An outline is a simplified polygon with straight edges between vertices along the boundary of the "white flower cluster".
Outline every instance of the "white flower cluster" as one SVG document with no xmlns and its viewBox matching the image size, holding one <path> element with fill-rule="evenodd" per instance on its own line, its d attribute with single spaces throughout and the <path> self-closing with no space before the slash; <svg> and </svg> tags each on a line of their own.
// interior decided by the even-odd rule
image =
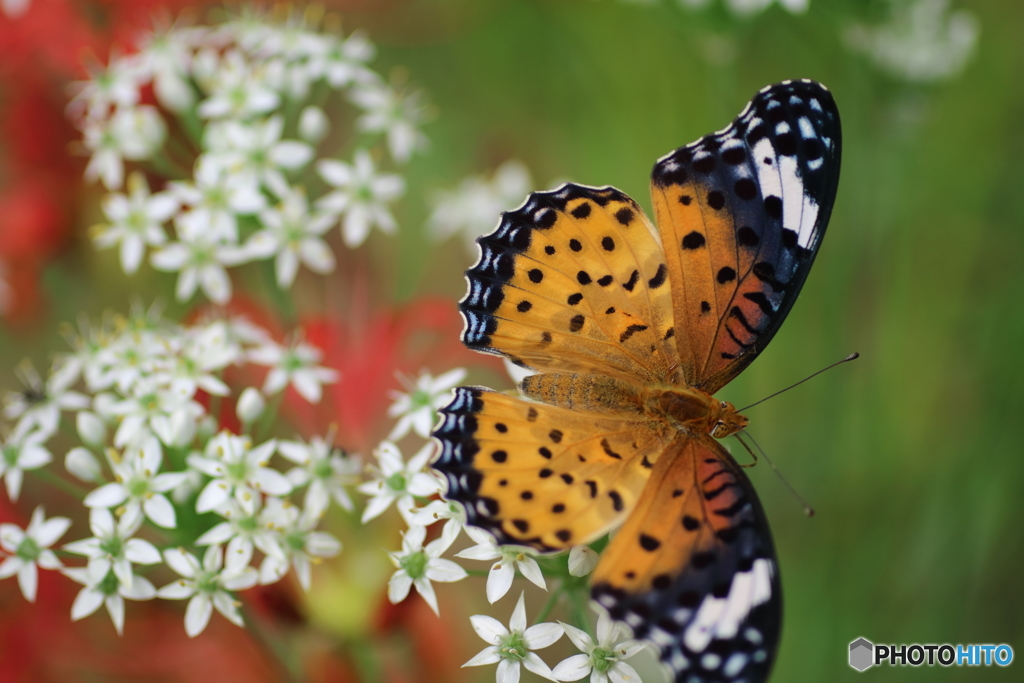
<svg viewBox="0 0 1024 683">
<path fill-rule="evenodd" d="M 26 388 L 8 394 L 3 415 L 15 422 L 1 453 L 0 472 L 12 501 L 18 498 L 25 471 L 37 470 L 54 460 L 46 445 L 62 423 L 77 432 L 82 444 L 66 453 L 65 468 L 74 477 L 96 488 L 84 495 L 92 537 L 65 545 L 63 550 L 88 558 L 85 567 L 65 567 L 50 548 L 72 524 L 67 518 L 46 519 L 38 507 L 26 531 L 8 523 L 0 526 L 0 579 L 17 574 L 25 598 L 35 600 L 37 567 L 57 569 L 84 586 L 72 607 L 72 619 L 81 619 L 105 605 L 119 634 L 124 626 L 124 599 L 190 599 L 185 618 L 186 632 L 193 637 L 205 629 L 214 608 L 237 625 L 243 621 L 231 591 L 278 581 L 293 567 L 302 588 L 309 589 L 312 563 L 340 552 L 339 540 L 315 528 L 332 501 L 351 511 L 352 505 L 345 488 L 357 482 L 361 464 L 333 448 L 333 434 L 308 441 L 267 440 L 256 446 L 253 436 L 275 417 L 267 412 L 264 396 L 291 386 L 309 401 L 319 400 L 321 383 L 335 381 L 337 373 L 317 365 L 320 351 L 300 340 L 282 347 L 264 330 L 241 318 L 207 320 L 186 326 L 167 323 L 152 312 L 137 311 L 127 319 L 108 318 L 97 328 L 87 325 L 70 339 L 74 352 L 59 356 L 45 381 L 27 365 L 20 371 Z M 243 434 L 218 429 L 219 403 L 233 395 L 223 375 L 231 366 L 270 366 L 261 392 L 251 386 L 239 392 L 235 406 Z M 147 566 L 147 573 L 162 562 L 182 577 L 158 590 L 135 570 L 137 565 Z M 222 521 L 213 525 L 191 512 L 214 512 Z M 283 473 L 270 465 L 277 454 L 292 467 Z M 179 545 L 205 550 L 201 561 Z M 301 505 L 291 500 L 305 487 Z M 257 567 L 253 562 L 256 550 L 263 556 Z M 204 393 L 212 408 L 200 403 Z"/>
<path fill-rule="evenodd" d="M 420 94 L 398 91 L 367 66 L 376 49 L 360 31 L 346 37 L 319 31 L 306 13 L 281 20 L 253 11 L 216 27 L 160 26 L 140 41 L 138 52 L 112 57 L 107 66 L 94 68 L 90 80 L 78 83 L 69 109 L 91 157 L 86 170 L 87 180 L 100 180 L 110 193 L 102 202 L 106 221 L 91 231 L 98 248 L 119 247 L 122 270 L 134 274 L 151 248 L 150 263 L 159 270 L 178 272 L 177 297 L 184 302 L 201 288 L 209 299 L 221 305 L 231 299 L 231 281 L 225 269 L 253 261 L 273 259 L 279 288 L 291 287 L 301 264 L 320 275 L 334 270 L 336 258 L 324 239 L 329 228 L 340 223 L 345 244 L 354 248 L 363 243 L 374 226 L 389 234 L 398 228 L 388 206 L 405 192 L 402 176 L 377 170 L 385 153 L 393 164 L 402 164 L 427 143 L 419 128 L 425 117 Z M 329 139 L 326 106 L 347 103 L 354 112 L 354 140 Z M 349 161 L 319 155 L 325 143 L 354 150 Z M 321 197 L 308 198 L 305 187 L 329 187 Z M 152 191 L 142 171 L 162 180 L 157 192 Z M 151 86 L 157 104 L 146 104 L 144 91 Z M 126 161 L 140 169 L 126 175 Z"/>
<path fill-rule="evenodd" d="M 376 450 L 377 465 L 369 467 L 374 477 L 358 487 L 360 492 L 371 496 L 361 517 L 364 523 L 378 517 L 394 503 L 409 529 L 404 532 L 400 550 L 388 553 L 396 569 L 389 582 L 388 598 L 396 604 L 406 599 L 413 587 L 436 614 L 440 610 L 432 582 L 457 582 L 470 574 L 453 560 L 443 558 L 464 530 L 475 545 L 453 555 L 457 558 L 490 562 L 485 595 L 492 605 L 509 592 L 517 572 L 540 588 L 547 589 L 544 571 L 528 547 L 496 545 L 492 535 L 478 527 L 464 526 L 466 516 L 460 504 L 444 500 L 444 483 L 426 467 L 435 453 L 435 444 L 428 440 L 407 462 L 393 441 L 384 441 Z M 629 639 L 622 626 L 614 624 L 600 607 L 596 641 L 583 630 L 568 624 L 545 622 L 528 625 L 522 593 L 507 628 L 491 616 L 477 614 L 470 619 L 473 629 L 489 645 L 463 666 L 497 664 L 496 683 L 518 683 L 521 667 L 554 681 L 577 681 L 589 675 L 591 683 L 640 683 L 639 675 L 624 661 L 646 647 L 643 643 Z M 412 432 L 421 439 L 428 439 L 438 408 L 448 402 L 450 391 L 466 377 L 461 367 L 435 377 L 424 371 L 414 382 L 400 377 L 409 393 L 395 392 L 389 415 L 398 420 L 389 437 L 397 441 Z M 594 569 L 599 555 L 584 544 L 573 548 L 559 578 L 584 577 Z M 535 652 L 556 642 L 566 633 L 581 652 L 550 668 Z M 429 527 L 444 520 L 443 530 L 427 543 Z"/>
<path fill-rule="evenodd" d="M 490 179 L 477 175 L 464 178 L 455 190 L 437 192 L 433 200 L 433 209 L 427 224 L 430 233 L 438 242 L 456 235 L 460 236 L 471 254 L 476 254 L 475 239 L 494 228 L 496 218 L 504 211 L 511 210 L 523 202 L 534 185 L 528 169 L 525 164 L 517 160 L 508 160 L 496 169 Z"/>
<path fill-rule="evenodd" d="M 890 0 L 891 21 L 872 27 L 860 25 L 850 27 L 845 36 L 847 44 L 853 49 L 866 55 L 881 69 L 901 79 L 912 82 L 930 83 L 952 78 L 961 72 L 973 54 L 980 34 L 980 26 L 977 17 L 967 10 L 949 11 L 949 0 Z"/>
</svg>

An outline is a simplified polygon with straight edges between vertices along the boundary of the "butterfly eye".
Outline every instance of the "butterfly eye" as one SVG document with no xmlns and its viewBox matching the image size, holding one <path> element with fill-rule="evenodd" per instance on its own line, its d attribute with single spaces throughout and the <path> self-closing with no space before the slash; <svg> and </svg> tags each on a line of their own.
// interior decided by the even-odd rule
<svg viewBox="0 0 1024 683">
<path fill-rule="evenodd" d="M 729 434 L 729 430 L 727 425 L 722 421 L 718 421 L 712 430 L 711 435 L 715 438 L 723 438 Z"/>
</svg>

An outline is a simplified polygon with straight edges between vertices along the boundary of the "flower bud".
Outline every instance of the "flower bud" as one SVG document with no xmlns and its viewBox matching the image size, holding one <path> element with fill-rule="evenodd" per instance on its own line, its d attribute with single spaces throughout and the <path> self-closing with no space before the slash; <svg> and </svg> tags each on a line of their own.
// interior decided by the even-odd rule
<svg viewBox="0 0 1024 683">
<path fill-rule="evenodd" d="M 593 571 L 597 564 L 600 555 L 588 546 L 584 545 L 579 545 L 573 547 L 570 551 L 568 562 L 569 573 L 573 576 L 582 577 L 588 575 Z"/>
<path fill-rule="evenodd" d="M 312 106 L 308 106 L 301 112 L 299 120 L 298 127 L 299 136 L 308 143 L 315 145 L 319 143 L 326 135 L 328 131 L 329 123 L 328 119 L 324 111 L 320 107 Z"/>
<path fill-rule="evenodd" d="M 76 447 L 67 453 L 65 460 L 65 467 L 69 473 L 81 480 L 88 483 L 97 483 L 102 481 L 102 474 L 99 462 L 91 452 L 82 447 Z"/>
<path fill-rule="evenodd" d="M 101 447 L 105 442 L 107 431 L 105 423 L 94 413 L 85 410 L 78 412 L 76 419 L 76 425 L 79 436 L 85 444 L 90 446 Z"/>
<path fill-rule="evenodd" d="M 197 434 L 202 442 L 206 442 L 216 434 L 218 430 L 218 424 L 216 419 L 210 415 L 205 415 L 199 422 L 197 426 Z"/>
<path fill-rule="evenodd" d="M 244 425 L 250 425 L 264 412 L 266 405 L 261 393 L 253 387 L 248 387 L 242 392 L 237 401 L 236 406 L 236 412 L 239 419 Z"/>
</svg>

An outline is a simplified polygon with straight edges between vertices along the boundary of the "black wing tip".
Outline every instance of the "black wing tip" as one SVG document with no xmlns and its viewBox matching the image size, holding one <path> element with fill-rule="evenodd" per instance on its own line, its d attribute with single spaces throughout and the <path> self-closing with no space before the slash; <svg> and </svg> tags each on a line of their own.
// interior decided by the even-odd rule
<svg viewBox="0 0 1024 683">
<path fill-rule="evenodd" d="M 736 118 L 724 129 L 711 133 L 678 148 L 660 158 L 656 163 L 651 174 L 652 183 L 660 188 L 684 184 L 693 172 L 710 172 L 723 155 L 717 153 L 725 141 L 741 138 L 751 146 L 762 138 L 775 135 L 764 122 L 774 117 L 796 120 L 803 116 L 812 117 L 816 125 L 831 142 L 831 146 L 818 152 L 811 150 L 815 142 L 809 143 L 799 136 L 794 136 L 791 154 L 829 156 L 831 167 L 838 168 L 841 146 L 841 127 L 838 108 L 830 90 L 819 82 L 809 79 L 793 79 L 766 86 L 755 94 Z M 838 180 L 838 173 L 831 173 L 834 177 L 828 190 L 834 194 L 834 187 Z M 777 108 L 775 115 L 769 112 Z"/>
</svg>

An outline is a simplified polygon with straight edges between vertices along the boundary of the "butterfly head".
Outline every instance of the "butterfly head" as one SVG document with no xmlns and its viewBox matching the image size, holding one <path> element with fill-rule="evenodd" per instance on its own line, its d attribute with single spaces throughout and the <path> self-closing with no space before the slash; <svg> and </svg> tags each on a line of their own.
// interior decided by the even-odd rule
<svg viewBox="0 0 1024 683">
<path fill-rule="evenodd" d="M 746 427 L 749 421 L 746 417 L 738 413 L 735 408 L 731 403 L 722 400 L 719 404 L 717 417 L 712 424 L 710 434 L 714 437 L 720 439 L 740 431 Z"/>
</svg>

